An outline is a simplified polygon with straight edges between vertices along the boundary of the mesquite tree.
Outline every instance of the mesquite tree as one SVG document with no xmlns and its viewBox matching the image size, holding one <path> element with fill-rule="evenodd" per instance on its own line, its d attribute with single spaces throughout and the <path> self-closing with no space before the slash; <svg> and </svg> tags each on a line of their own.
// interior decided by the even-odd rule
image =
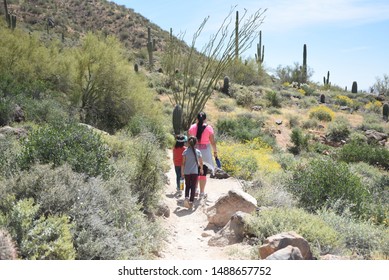
<svg viewBox="0 0 389 280">
<path fill-rule="evenodd" d="M 209 41 L 205 45 L 200 52 L 195 48 L 196 42 L 210 17 L 205 18 L 198 29 L 193 36 L 192 42 L 189 51 L 181 46 L 178 42 L 182 41 L 182 37 L 177 39 L 171 34 L 167 49 L 162 60 L 163 65 L 169 78 L 169 85 L 172 89 L 170 97 L 170 100 L 173 105 L 179 104 L 183 111 L 182 122 L 182 129 L 187 130 L 194 121 L 198 113 L 203 110 L 215 87 L 219 79 L 223 76 L 226 69 L 234 62 L 236 46 L 235 28 L 230 28 L 235 8 L 234 6 L 228 14 L 215 34 L 210 37 Z M 242 53 L 250 47 L 263 21 L 266 10 L 260 9 L 250 16 L 247 16 L 247 10 L 239 20 L 238 42 L 239 46 L 239 52 Z"/>
</svg>

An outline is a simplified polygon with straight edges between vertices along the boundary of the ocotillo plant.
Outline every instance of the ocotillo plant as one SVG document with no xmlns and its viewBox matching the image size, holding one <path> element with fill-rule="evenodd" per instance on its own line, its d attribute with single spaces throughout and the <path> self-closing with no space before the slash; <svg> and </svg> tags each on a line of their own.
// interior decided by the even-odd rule
<svg viewBox="0 0 389 280">
<path fill-rule="evenodd" d="M 259 34 L 259 43 L 257 45 L 257 53 L 255 55 L 256 61 L 258 64 L 262 64 L 264 60 L 264 44 L 262 47 L 262 31 L 260 31 Z"/>
<path fill-rule="evenodd" d="M 304 44 L 303 49 L 303 58 L 302 75 L 302 82 L 305 83 L 307 82 L 307 48 L 306 44 Z"/>
<path fill-rule="evenodd" d="M 181 106 L 177 104 L 174 109 L 173 112 L 172 120 L 174 133 L 175 135 L 179 135 L 181 133 L 182 123 L 182 110 Z"/>
<path fill-rule="evenodd" d="M 388 121 L 389 113 L 389 106 L 386 102 L 383 106 L 383 119 L 386 121 Z"/>
<path fill-rule="evenodd" d="M 148 27 L 148 38 L 147 47 L 149 58 L 149 66 L 150 70 L 152 69 L 153 65 L 153 56 L 154 46 L 153 42 L 151 38 L 151 29 L 152 28 Z"/>
<path fill-rule="evenodd" d="M 353 93 L 357 93 L 358 91 L 357 83 L 355 80 L 352 85 L 351 93 L 352 92 Z"/>
</svg>

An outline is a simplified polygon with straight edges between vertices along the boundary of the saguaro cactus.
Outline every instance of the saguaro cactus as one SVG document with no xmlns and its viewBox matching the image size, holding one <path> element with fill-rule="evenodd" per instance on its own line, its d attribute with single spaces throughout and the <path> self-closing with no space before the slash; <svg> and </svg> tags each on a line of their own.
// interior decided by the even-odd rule
<svg viewBox="0 0 389 280">
<path fill-rule="evenodd" d="M 151 29 L 152 28 L 148 27 L 148 38 L 147 47 L 149 58 L 149 66 L 150 70 L 152 69 L 153 65 L 153 56 L 154 46 L 153 42 L 151 38 Z"/>
<path fill-rule="evenodd" d="M 307 48 L 306 44 L 304 44 L 303 49 L 303 58 L 302 75 L 302 82 L 305 83 L 307 82 Z"/>
<path fill-rule="evenodd" d="M 351 93 L 352 92 L 353 93 L 357 93 L 358 91 L 357 83 L 355 80 L 352 85 Z"/>
<path fill-rule="evenodd" d="M 327 73 L 327 77 L 328 78 L 324 77 L 323 78 L 324 85 L 329 85 L 330 83 L 329 84 L 330 71 L 328 71 Z"/>
<path fill-rule="evenodd" d="M 386 121 L 388 121 L 389 113 L 389 106 L 386 102 L 383 106 L 383 119 Z"/>
<path fill-rule="evenodd" d="M 320 96 L 320 103 L 325 103 L 325 96 L 326 95 L 322 94 Z"/>
<path fill-rule="evenodd" d="M 264 60 L 264 44 L 262 47 L 262 31 L 260 31 L 259 34 L 259 43 L 257 45 L 257 53 L 255 55 L 256 61 L 258 64 L 262 64 Z"/>
<path fill-rule="evenodd" d="M 239 13 L 240 12 L 236 11 L 236 15 L 235 28 L 235 59 L 238 60 L 239 58 Z"/>
<path fill-rule="evenodd" d="M 179 135 L 181 133 L 182 121 L 182 110 L 181 106 L 177 104 L 174 109 L 173 112 L 172 120 L 174 133 L 175 135 Z"/>
<path fill-rule="evenodd" d="M 228 76 L 225 76 L 223 81 L 223 85 L 222 92 L 228 95 L 230 95 L 230 90 L 229 92 L 230 84 L 230 80 Z"/>
</svg>

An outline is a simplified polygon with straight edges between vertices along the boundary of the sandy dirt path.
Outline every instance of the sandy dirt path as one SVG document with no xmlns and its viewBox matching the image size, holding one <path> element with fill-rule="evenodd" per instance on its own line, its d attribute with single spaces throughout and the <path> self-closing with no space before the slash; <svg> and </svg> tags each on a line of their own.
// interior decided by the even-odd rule
<svg viewBox="0 0 389 280">
<path fill-rule="evenodd" d="M 250 250 L 249 246 L 240 244 L 231 245 L 224 247 L 214 247 L 208 245 L 208 240 L 215 234 L 218 229 L 209 225 L 205 211 L 208 207 L 213 206 L 215 202 L 222 194 L 226 194 L 231 189 L 240 189 L 242 188 L 238 180 L 234 178 L 222 179 L 215 179 L 207 177 L 207 183 L 205 191 L 208 195 L 206 199 L 199 200 L 195 200 L 193 209 L 189 210 L 183 206 L 184 196 L 177 193 L 175 183 L 175 173 L 170 154 L 168 156 L 171 163 L 171 168 L 166 174 L 170 183 L 166 186 L 165 193 L 165 201 L 168 205 L 170 209 L 170 217 L 165 218 L 164 225 L 167 232 L 167 240 L 165 240 L 165 246 L 161 254 L 161 259 L 174 260 L 212 260 L 247 259 Z"/>
</svg>

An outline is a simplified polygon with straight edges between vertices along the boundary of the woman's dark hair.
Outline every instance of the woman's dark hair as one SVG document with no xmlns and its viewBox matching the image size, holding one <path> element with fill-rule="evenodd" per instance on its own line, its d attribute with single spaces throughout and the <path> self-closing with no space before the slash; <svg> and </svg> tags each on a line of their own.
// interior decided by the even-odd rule
<svg viewBox="0 0 389 280">
<path fill-rule="evenodd" d="M 200 112 L 197 116 L 198 123 L 197 125 L 197 129 L 196 138 L 197 138 L 200 143 L 201 141 L 201 137 L 203 132 L 205 128 L 205 126 L 203 124 L 206 119 L 206 114 L 204 112 Z"/>
</svg>

